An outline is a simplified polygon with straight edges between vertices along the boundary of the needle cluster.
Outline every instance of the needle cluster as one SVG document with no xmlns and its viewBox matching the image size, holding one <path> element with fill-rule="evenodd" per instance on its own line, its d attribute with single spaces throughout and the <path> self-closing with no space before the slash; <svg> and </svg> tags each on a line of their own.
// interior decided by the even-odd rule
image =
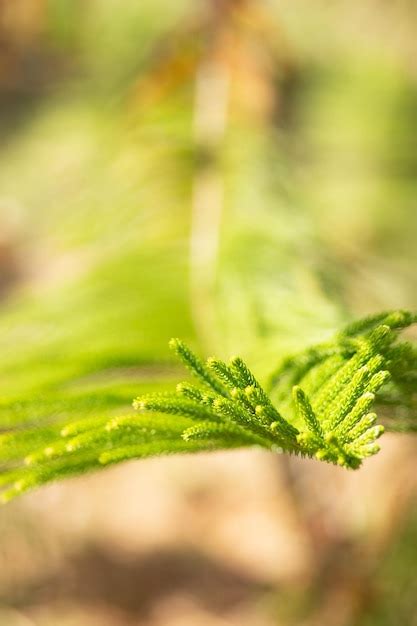
<svg viewBox="0 0 417 626">
<path fill-rule="evenodd" d="M 45 483 L 123 461 L 164 454 L 256 446 L 276 452 L 306 456 L 356 470 L 365 458 L 379 451 L 378 439 L 385 431 L 376 414 L 381 413 L 391 430 L 417 430 L 417 348 L 398 337 L 401 330 L 417 322 L 417 315 L 399 311 L 379 314 L 350 324 L 329 341 L 284 358 L 271 376 L 267 387 L 262 386 L 241 357 L 234 357 L 227 363 L 214 357 L 204 362 L 179 339 L 171 339 L 170 347 L 193 375 L 195 382 L 180 382 L 173 393 L 156 393 L 140 396 L 134 400 L 135 413 L 112 418 L 86 418 L 66 423 L 5 433 L 0 436 L 0 460 L 3 464 L 0 480 L 3 501 Z"/>
</svg>

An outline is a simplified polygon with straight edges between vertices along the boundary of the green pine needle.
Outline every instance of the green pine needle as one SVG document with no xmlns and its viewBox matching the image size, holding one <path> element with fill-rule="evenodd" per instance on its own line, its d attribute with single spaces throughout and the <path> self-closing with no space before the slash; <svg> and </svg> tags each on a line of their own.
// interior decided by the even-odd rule
<svg viewBox="0 0 417 626">
<path fill-rule="evenodd" d="M 54 480 L 79 474 L 122 461 L 164 454 L 205 451 L 251 446 L 314 458 L 353 469 L 358 468 L 364 459 L 378 452 L 377 439 L 384 433 L 384 426 L 376 421 L 378 413 L 383 417 L 388 430 L 417 431 L 417 348 L 399 338 L 399 332 L 417 321 L 417 315 L 402 311 L 374 315 L 350 324 L 330 341 L 307 349 L 297 354 L 285 357 L 271 376 L 268 388 L 262 387 L 241 357 L 233 357 L 228 364 L 214 357 L 203 362 L 179 339 L 171 339 L 170 346 L 200 384 L 180 383 L 173 393 L 157 393 L 141 396 L 132 403 L 138 413 L 112 417 L 89 416 L 67 423 L 4 433 L 0 436 L 0 487 L 4 501 Z"/>
</svg>

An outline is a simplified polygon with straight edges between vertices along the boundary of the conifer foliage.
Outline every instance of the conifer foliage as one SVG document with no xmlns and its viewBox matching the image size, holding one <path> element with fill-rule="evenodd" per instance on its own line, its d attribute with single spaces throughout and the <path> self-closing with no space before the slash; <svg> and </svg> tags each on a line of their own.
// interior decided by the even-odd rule
<svg viewBox="0 0 417 626">
<path fill-rule="evenodd" d="M 180 382 L 173 393 L 155 393 L 139 397 L 133 402 L 136 413 L 114 418 L 87 417 L 68 424 L 59 424 L 4 433 L 0 437 L 0 485 L 4 501 L 48 482 L 123 461 L 163 454 L 256 446 L 279 452 L 311 457 L 356 470 L 365 458 L 379 451 L 377 440 L 384 431 L 384 426 L 378 422 L 377 413 L 383 416 L 387 429 L 417 431 L 417 347 L 399 337 L 400 332 L 417 321 L 417 315 L 402 311 L 374 315 L 350 324 L 329 341 L 284 358 L 272 374 L 268 385 L 263 388 L 241 357 L 234 357 L 227 363 L 213 357 L 203 362 L 179 339 L 171 340 L 170 347 L 193 375 L 196 382 Z"/>
</svg>

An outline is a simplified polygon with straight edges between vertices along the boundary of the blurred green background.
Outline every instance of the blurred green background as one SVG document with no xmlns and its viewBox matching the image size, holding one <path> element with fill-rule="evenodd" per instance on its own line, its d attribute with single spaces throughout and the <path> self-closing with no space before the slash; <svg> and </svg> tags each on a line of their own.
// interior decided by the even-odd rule
<svg viewBox="0 0 417 626">
<path fill-rule="evenodd" d="M 2 428 L 129 410 L 131 399 L 143 390 L 170 388 L 179 375 L 166 346 L 171 335 L 186 339 L 203 354 L 241 354 L 264 377 L 283 353 L 323 338 L 349 318 L 388 308 L 417 308 L 417 130 L 417 5 L 411 0 L 314 1 L 300 0 L 124 0 L 4 0 L 0 5 L 0 412 Z M 352 626 L 417 624 L 415 569 L 416 562 L 415 443 L 411 437 L 389 435 L 380 455 L 356 475 L 337 468 L 250 451 L 135 463 L 45 489 L 8 506 L 0 512 L 0 623 L 9 626 L 89 625 L 203 626 Z"/>
</svg>

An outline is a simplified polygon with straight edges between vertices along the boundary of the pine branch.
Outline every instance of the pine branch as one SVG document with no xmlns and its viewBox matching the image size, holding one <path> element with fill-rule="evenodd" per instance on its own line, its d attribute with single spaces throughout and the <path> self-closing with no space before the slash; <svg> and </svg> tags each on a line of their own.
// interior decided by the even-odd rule
<svg viewBox="0 0 417 626">
<path fill-rule="evenodd" d="M 3 501 L 49 482 L 123 461 L 157 455 L 252 446 L 314 458 L 353 469 L 358 468 L 364 459 L 379 451 L 377 440 L 384 432 L 384 426 L 378 422 L 377 414 L 388 415 L 385 421 L 389 430 L 417 431 L 417 348 L 399 338 L 399 332 L 417 321 L 416 314 L 399 311 L 379 314 L 352 323 L 327 343 L 311 347 L 300 353 L 286 357 L 272 374 L 267 393 L 241 357 L 233 357 L 228 364 L 212 357 L 205 364 L 180 339 L 171 340 L 170 345 L 195 377 L 198 384 L 181 382 L 173 393 L 156 393 L 140 396 L 132 403 L 137 413 L 114 418 L 95 416 L 40 428 L 29 428 L 0 435 L 0 485 Z"/>
</svg>

